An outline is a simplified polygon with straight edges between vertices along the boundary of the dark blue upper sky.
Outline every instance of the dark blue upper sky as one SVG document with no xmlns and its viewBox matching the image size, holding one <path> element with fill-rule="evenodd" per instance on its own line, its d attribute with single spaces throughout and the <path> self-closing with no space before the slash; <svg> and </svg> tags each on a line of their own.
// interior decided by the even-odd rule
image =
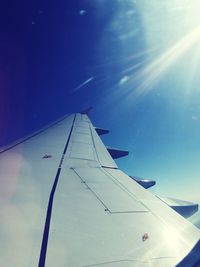
<svg viewBox="0 0 200 267">
<path fill-rule="evenodd" d="M 131 48 L 124 52 L 118 39 L 118 33 L 109 26 L 116 15 L 120 6 L 117 1 L 62 1 L 46 1 L 7 1 L 1 10 L 1 27 L 0 51 L 1 61 L 1 120 L 4 126 L 1 130 L 1 144 L 15 138 L 24 131 L 28 131 L 71 111 L 77 111 L 88 105 L 95 105 L 99 98 L 103 96 L 119 77 L 119 73 L 124 67 L 121 61 L 126 63 L 127 57 L 135 51 L 143 50 L 144 44 L 136 42 Z M 72 91 L 90 77 L 95 77 L 91 86 L 87 86 L 86 90 Z M 139 22 L 139 16 L 133 19 Z M 9 133 L 15 131 L 14 135 Z"/>
<path fill-rule="evenodd" d="M 69 112 L 79 111 L 88 106 L 94 106 L 91 116 L 94 123 L 111 129 L 111 134 L 104 138 L 107 144 L 123 147 L 130 150 L 131 154 L 128 158 L 122 160 L 118 163 L 127 173 L 155 178 L 158 182 L 157 190 L 162 194 L 170 194 L 174 196 L 189 197 L 200 202 L 198 197 L 200 148 L 199 134 L 200 130 L 200 74 L 199 68 L 200 50 L 199 44 L 200 36 L 200 19 L 198 13 L 200 5 L 197 0 L 191 2 L 186 0 L 169 1 L 143 0 L 138 1 L 130 0 L 86 0 L 74 1 L 54 0 L 28 1 L 20 0 L 18 1 L 7 1 L 0 9 L 0 86 L 1 90 L 0 107 L 0 144 L 4 145 L 49 123 Z"/>
</svg>

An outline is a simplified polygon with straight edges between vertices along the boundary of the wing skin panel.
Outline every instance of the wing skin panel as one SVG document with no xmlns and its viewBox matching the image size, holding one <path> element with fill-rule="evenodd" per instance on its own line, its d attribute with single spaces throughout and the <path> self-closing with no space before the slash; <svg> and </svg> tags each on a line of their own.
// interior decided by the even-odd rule
<svg viewBox="0 0 200 267">
<path fill-rule="evenodd" d="M 81 143 L 79 143 L 73 142 L 71 146 L 71 150 L 70 155 L 71 158 L 76 158 L 80 159 L 95 160 L 95 153 L 93 147 L 90 146 L 92 145 Z"/>
<path fill-rule="evenodd" d="M 53 126 L 41 133 L 0 154 L 0 177 L 1 181 L 0 194 L 0 234 L 1 238 L 0 247 L 0 266 L 17 267 L 37 266 L 39 257 L 47 206 L 50 192 L 60 160 L 72 122 L 73 116 L 70 116 L 58 125 Z M 51 154 L 52 157 L 45 159 L 42 158 L 46 154 Z"/>
<path fill-rule="evenodd" d="M 92 140 L 90 135 L 83 134 L 79 133 L 75 132 L 77 133 L 74 133 L 72 140 L 74 142 L 85 143 L 91 145 L 89 146 L 93 146 Z"/>
<path fill-rule="evenodd" d="M 84 135 L 89 135 L 90 137 L 90 129 L 88 128 L 77 126 L 75 126 L 76 132 L 77 133 L 86 134 Z"/>
</svg>

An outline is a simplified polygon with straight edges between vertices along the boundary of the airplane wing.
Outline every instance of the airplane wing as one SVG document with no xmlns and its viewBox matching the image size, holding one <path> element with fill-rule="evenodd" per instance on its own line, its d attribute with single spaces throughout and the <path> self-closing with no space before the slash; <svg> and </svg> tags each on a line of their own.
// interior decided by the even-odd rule
<svg viewBox="0 0 200 267">
<path fill-rule="evenodd" d="M 97 266 L 108 267 L 127 267 L 131 266 L 142 267 L 165 267 L 174 266 L 183 260 L 195 246 L 200 238 L 200 231 L 166 204 L 120 170 L 101 140 L 87 115 L 78 113 L 70 115 L 27 138 L 9 147 L 2 149 L 0 155 L 0 266 L 5 267 L 56 267 L 93 267 Z"/>
</svg>

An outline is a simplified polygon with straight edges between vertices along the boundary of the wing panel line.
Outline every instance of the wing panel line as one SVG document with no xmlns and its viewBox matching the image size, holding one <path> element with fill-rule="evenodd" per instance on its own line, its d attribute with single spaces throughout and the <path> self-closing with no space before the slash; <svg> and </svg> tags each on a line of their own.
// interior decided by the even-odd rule
<svg viewBox="0 0 200 267">
<path fill-rule="evenodd" d="M 83 179 L 76 171 L 73 167 L 72 169 L 76 175 L 80 178 L 81 182 L 85 184 L 85 185 L 97 199 L 98 199 L 105 209 L 105 211 L 110 212 L 108 213 L 112 213 L 106 205 L 98 196 L 89 186 Z"/>
<path fill-rule="evenodd" d="M 93 134 L 91 128 L 91 123 L 89 123 L 89 128 L 92 140 L 93 145 L 94 147 L 95 153 L 97 157 L 99 163 L 101 164 L 97 151 L 97 150 L 94 140 Z"/>
<path fill-rule="evenodd" d="M 40 253 L 39 262 L 38 267 L 44 267 L 45 265 L 46 256 L 48 241 L 50 224 L 54 197 L 56 189 L 60 174 L 62 166 L 63 161 L 66 153 L 71 136 L 73 130 L 74 124 L 76 117 L 76 115 L 75 115 L 73 120 L 71 128 L 66 144 L 60 161 L 56 175 L 52 188 L 50 195 L 47 209 L 46 218 L 43 235 Z"/>
</svg>

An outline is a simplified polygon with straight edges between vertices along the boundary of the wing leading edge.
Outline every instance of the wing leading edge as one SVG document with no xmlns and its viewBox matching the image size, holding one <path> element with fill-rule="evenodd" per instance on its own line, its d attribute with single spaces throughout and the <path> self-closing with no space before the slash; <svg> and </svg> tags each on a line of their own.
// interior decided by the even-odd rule
<svg viewBox="0 0 200 267">
<path fill-rule="evenodd" d="M 37 266 L 41 267 L 66 266 L 76 267 L 91 266 L 164 266 L 175 266 L 188 254 L 200 238 L 200 231 L 188 221 L 174 211 L 165 203 L 142 187 L 119 169 L 102 142 L 87 115 L 78 113 L 72 115 L 53 125 L 44 131 L 0 154 L 1 180 L 1 211 L 0 232 L 2 239 L 0 253 L 0 266 L 14 266 L 18 267 Z"/>
</svg>

